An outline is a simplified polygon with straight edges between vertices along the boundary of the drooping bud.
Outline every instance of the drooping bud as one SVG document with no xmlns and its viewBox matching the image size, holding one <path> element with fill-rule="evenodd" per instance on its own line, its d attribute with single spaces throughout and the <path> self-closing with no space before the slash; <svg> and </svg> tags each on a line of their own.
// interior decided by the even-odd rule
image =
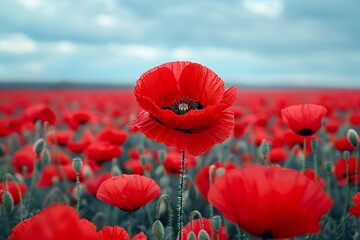
<svg viewBox="0 0 360 240">
<path fill-rule="evenodd" d="M 354 129 L 349 129 L 347 133 L 347 138 L 348 140 L 354 148 L 357 148 L 359 144 L 359 137 L 357 133 Z"/>
<path fill-rule="evenodd" d="M 198 240 L 210 240 L 210 237 L 207 232 L 203 229 L 201 229 L 198 234 Z"/>
<path fill-rule="evenodd" d="M 212 222 L 214 227 L 217 232 L 220 230 L 222 222 L 221 217 L 219 215 L 215 215 L 214 217 L 213 215 Z"/>
<path fill-rule="evenodd" d="M 39 140 L 38 138 L 34 144 L 34 151 L 36 154 L 37 155 L 41 154 L 43 151 L 45 147 L 46 143 L 44 139 L 43 138 L 39 138 Z"/>
<path fill-rule="evenodd" d="M 166 151 L 163 149 L 162 149 L 158 151 L 158 154 L 160 162 L 163 163 L 165 161 L 166 157 Z"/>
<path fill-rule="evenodd" d="M 270 147 L 269 143 L 266 141 L 262 141 L 260 148 L 262 154 L 265 156 L 268 154 Z"/>
<path fill-rule="evenodd" d="M 187 236 L 187 239 L 190 240 L 196 240 L 196 236 L 194 232 L 192 231 L 190 231 Z"/>
<path fill-rule="evenodd" d="M 164 237 L 164 228 L 162 222 L 159 220 L 155 220 L 152 226 L 152 233 L 155 239 L 158 240 L 162 240 Z"/>
<path fill-rule="evenodd" d="M 313 151 L 316 151 L 318 147 L 318 143 L 317 139 L 312 139 L 311 142 L 311 147 Z"/>
<path fill-rule="evenodd" d="M 348 151 L 344 151 L 343 153 L 343 157 L 344 157 L 346 161 L 348 161 L 350 157 L 350 152 Z"/>
<path fill-rule="evenodd" d="M 82 163 L 82 159 L 80 157 L 77 157 L 73 158 L 72 164 L 73 168 L 77 174 L 78 173 L 82 170 L 81 169 L 83 164 Z"/>
<path fill-rule="evenodd" d="M 2 197 L 2 202 L 5 209 L 8 213 L 11 213 L 13 211 L 14 205 L 14 201 L 12 196 L 9 191 L 4 191 Z"/>
</svg>

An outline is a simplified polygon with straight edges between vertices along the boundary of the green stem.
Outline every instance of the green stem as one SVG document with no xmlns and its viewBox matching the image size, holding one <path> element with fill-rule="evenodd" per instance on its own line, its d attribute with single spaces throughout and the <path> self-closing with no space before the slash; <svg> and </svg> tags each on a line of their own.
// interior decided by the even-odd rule
<svg viewBox="0 0 360 240">
<path fill-rule="evenodd" d="M 304 173 L 306 165 L 306 136 L 304 136 L 303 149 L 304 158 L 302 162 L 302 167 L 301 172 Z"/>
<path fill-rule="evenodd" d="M 349 160 L 346 160 L 346 184 L 345 197 L 344 212 L 346 215 L 347 211 L 348 204 L 349 198 Z"/>
<path fill-rule="evenodd" d="M 114 206 L 110 208 L 112 208 L 112 212 L 111 216 L 112 214 L 111 218 L 112 218 L 111 220 L 113 225 L 116 225 L 117 223 L 117 222 L 119 211 L 117 208 L 118 207 L 114 207 Z"/>
<path fill-rule="evenodd" d="M 80 199 L 81 201 L 80 197 L 81 199 L 80 194 L 80 179 L 79 172 L 76 172 L 76 182 L 77 198 L 77 202 L 76 209 L 79 215 L 80 215 L 80 210 L 79 212 L 80 206 Z"/>
<path fill-rule="evenodd" d="M 145 208 L 146 212 L 149 222 L 150 226 L 153 222 L 150 211 L 148 205 L 146 205 Z"/>
<path fill-rule="evenodd" d="M 318 173 L 317 158 L 317 154 L 318 153 L 314 152 L 314 165 L 315 179 L 314 178 L 316 184 L 317 182 L 318 184 Z"/>
<path fill-rule="evenodd" d="M 185 165 L 185 154 L 184 149 L 181 154 L 181 160 L 180 177 L 178 191 L 178 232 L 179 240 L 182 240 L 182 236 L 183 220 L 184 211 L 183 206 L 183 199 L 184 183 Z"/>
<path fill-rule="evenodd" d="M 357 192 L 358 186 L 358 160 L 356 156 L 355 157 L 355 193 Z"/>
<path fill-rule="evenodd" d="M 33 172 L 31 182 L 30 188 L 27 194 L 27 200 L 28 210 L 30 213 L 31 209 L 31 200 L 32 194 L 35 184 L 37 172 L 37 163 L 39 159 L 37 158 L 40 156 L 36 156 L 34 161 Z"/>
<path fill-rule="evenodd" d="M 133 212 L 130 212 L 128 218 L 128 227 L 127 231 L 131 239 L 132 233 L 131 234 L 132 229 L 132 216 Z"/>
<path fill-rule="evenodd" d="M 212 185 L 214 180 L 213 178 L 216 171 L 216 169 L 215 165 L 211 165 L 209 169 L 209 183 L 210 189 Z M 209 203 L 210 217 L 211 221 L 211 225 L 213 226 L 213 222 L 214 210 L 212 205 L 210 204 Z M 211 232 L 211 239 L 215 238 L 214 237 L 213 227 L 210 228 Z"/>
</svg>

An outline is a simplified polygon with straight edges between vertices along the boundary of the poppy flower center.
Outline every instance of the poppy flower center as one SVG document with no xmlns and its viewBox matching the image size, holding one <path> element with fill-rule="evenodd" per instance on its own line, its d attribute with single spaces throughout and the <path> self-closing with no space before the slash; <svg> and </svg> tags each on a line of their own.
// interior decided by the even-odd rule
<svg viewBox="0 0 360 240">
<path fill-rule="evenodd" d="M 171 104 L 171 107 L 164 107 L 161 109 L 169 109 L 171 110 L 178 115 L 182 115 L 190 111 L 190 110 L 203 109 L 203 107 L 201 103 L 194 100 L 195 99 L 180 98 Z"/>
</svg>

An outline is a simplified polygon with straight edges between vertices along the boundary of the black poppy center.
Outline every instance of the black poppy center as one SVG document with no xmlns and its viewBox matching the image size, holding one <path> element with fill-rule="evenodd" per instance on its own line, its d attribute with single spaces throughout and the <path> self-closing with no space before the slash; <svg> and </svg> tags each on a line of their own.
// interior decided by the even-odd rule
<svg viewBox="0 0 360 240">
<path fill-rule="evenodd" d="M 304 128 L 300 130 L 299 133 L 300 135 L 305 136 L 309 136 L 313 134 L 314 133 L 311 129 L 305 128 Z"/>
<path fill-rule="evenodd" d="M 201 103 L 194 100 L 194 99 L 181 98 L 172 103 L 170 107 L 164 107 L 161 109 L 169 109 L 171 110 L 178 115 L 182 115 L 190 111 L 191 110 L 196 110 L 203 109 L 203 107 Z"/>
</svg>

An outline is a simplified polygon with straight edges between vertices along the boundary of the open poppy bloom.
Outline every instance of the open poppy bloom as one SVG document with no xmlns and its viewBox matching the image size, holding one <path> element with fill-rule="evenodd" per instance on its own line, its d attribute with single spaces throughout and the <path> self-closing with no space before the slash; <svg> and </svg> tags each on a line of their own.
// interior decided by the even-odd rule
<svg viewBox="0 0 360 240">
<path fill-rule="evenodd" d="M 130 237 L 128 233 L 124 228 L 117 226 L 111 227 L 113 226 L 106 226 L 102 228 L 97 234 L 99 240 L 108 240 L 117 239 L 126 240 L 130 240 Z"/>
<path fill-rule="evenodd" d="M 299 135 L 305 136 L 309 136 L 314 134 L 320 129 L 323 117 L 324 117 L 327 111 L 326 108 L 320 105 L 312 104 L 303 104 L 301 105 L 295 105 L 282 109 L 281 113 L 283 118 L 285 122 L 287 122 L 292 130 Z"/>
<path fill-rule="evenodd" d="M 355 206 L 351 206 L 349 209 L 349 213 L 357 217 L 360 217 L 360 192 L 357 192 L 352 198 L 352 200 L 355 204 Z"/>
<path fill-rule="evenodd" d="M 106 180 L 101 184 L 98 190 L 96 195 L 98 199 L 125 211 L 134 211 L 145 205 L 156 198 L 157 198 L 161 191 L 157 183 L 152 179 L 144 176 L 138 175 L 133 175 L 123 174 L 120 176 L 116 176 Z"/>
<path fill-rule="evenodd" d="M 259 165 L 253 165 L 243 168 L 231 170 L 216 179 L 208 194 L 208 201 L 216 208 L 230 221 L 235 223 L 241 228 L 255 236 L 259 236 L 269 238 L 286 238 L 308 233 L 317 233 L 320 229 L 320 219 L 331 207 L 333 203 L 329 196 L 313 181 L 299 172 L 291 169 L 287 169 L 274 166 L 266 167 Z"/>
<path fill-rule="evenodd" d="M 221 143 L 232 135 L 235 122 L 233 111 L 226 110 L 231 106 L 235 100 L 237 91 L 235 85 L 226 91 L 224 89 L 224 83 L 219 76 L 209 69 L 197 63 L 185 62 L 169 62 L 149 70 L 142 75 L 135 86 L 134 93 L 137 101 L 143 110 L 136 119 L 129 127 L 133 133 L 139 130 L 149 138 L 154 140 L 159 143 L 163 143 L 168 146 L 175 146 L 179 149 L 184 150 L 188 153 L 196 156 L 204 153 L 217 143 Z"/>
<path fill-rule="evenodd" d="M 85 240 L 98 240 L 96 233 L 96 226 L 85 219 L 80 219 L 75 209 L 69 206 L 61 205 L 54 205 L 43 209 L 39 214 L 17 224 L 11 231 L 11 234 L 8 240 L 23 240 L 27 239 L 50 240 L 48 239 L 57 240 L 70 239 Z"/>
<path fill-rule="evenodd" d="M 25 120 L 30 121 L 28 122 L 34 123 L 38 120 L 40 120 L 43 122 L 47 122 L 52 125 L 54 124 L 56 120 L 56 116 L 53 110 L 49 107 L 44 104 L 40 103 L 36 104 L 34 104 L 25 109 L 24 116 Z"/>
</svg>

